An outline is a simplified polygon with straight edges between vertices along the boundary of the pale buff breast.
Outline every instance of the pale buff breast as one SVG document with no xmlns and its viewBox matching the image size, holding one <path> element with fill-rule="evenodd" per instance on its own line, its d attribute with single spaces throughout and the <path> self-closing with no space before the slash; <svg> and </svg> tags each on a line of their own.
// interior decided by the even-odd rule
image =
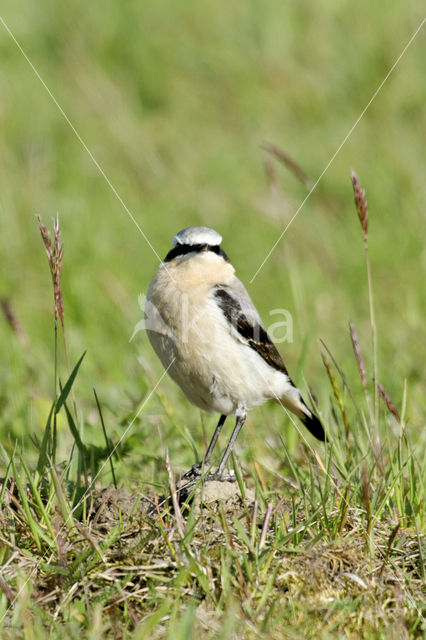
<svg viewBox="0 0 426 640">
<path fill-rule="evenodd" d="M 234 276 L 234 268 L 220 256 L 210 252 L 203 252 L 161 265 L 157 274 L 150 286 L 147 297 L 146 313 L 147 333 L 154 349 L 170 376 L 181 388 L 190 401 L 206 411 L 224 411 L 228 413 L 234 411 L 234 401 L 224 399 L 216 407 L 212 397 L 212 391 L 216 381 L 212 367 L 215 356 L 215 338 L 219 323 L 226 324 L 222 314 L 210 298 L 211 288 L 215 283 L 230 284 Z"/>
</svg>

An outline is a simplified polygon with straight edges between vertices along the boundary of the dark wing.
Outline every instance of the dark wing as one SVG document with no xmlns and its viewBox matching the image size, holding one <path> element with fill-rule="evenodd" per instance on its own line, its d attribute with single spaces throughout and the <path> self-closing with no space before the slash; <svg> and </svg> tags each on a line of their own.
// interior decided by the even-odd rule
<svg viewBox="0 0 426 640">
<path fill-rule="evenodd" d="M 247 344 L 257 352 L 270 366 L 288 375 L 288 372 L 278 351 L 264 328 L 259 315 L 242 283 L 238 282 L 238 288 L 232 288 L 226 285 L 218 285 L 214 287 L 214 295 L 216 302 L 229 322 L 247 342 Z"/>
<path fill-rule="evenodd" d="M 290 383 L 294 386 L 289 376 L 280 354 L 266 332 L 259 315 L 247 291 L 239 280 L 235 279 L 232 286 L 218 285 L 213 288 L 213 293 L 216 303 L 222 311 L 226 319 L 239 334 L 244 341 L 253 349 L 272 367 L 287 375 Z M 290 407 L 313 435 L 321 441 L 325 440 L 324 430 L 318 418 L 309 410 L 298 392 L 300 404 L 299 411 L 294 405 Z"/>
</svg>

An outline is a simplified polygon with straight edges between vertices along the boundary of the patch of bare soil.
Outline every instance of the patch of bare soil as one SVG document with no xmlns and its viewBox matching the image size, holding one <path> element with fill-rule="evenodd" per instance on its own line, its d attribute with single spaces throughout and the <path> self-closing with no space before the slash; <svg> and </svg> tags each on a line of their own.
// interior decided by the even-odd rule
<svg viewBox="0 0 426 640">
<path fill-rule="evenodd" d="M 142 518 L 157 518 L 168 502 L 173 505 L 172 496 L 149 496 L 136 492 L 131 493 L 122 488 L 116 488 L 112 485 L 97 493 L 93 498 L 90 517 L 92 526 L 99 530 L 108 531 L 122 520 L 130 519 L 137 522 Z M 246 489 L 244 499 L 236 482 L 209 481 L 194 487 L 191 483 L 182 482 L 177 484 L 176 495 L 181 508 L 186 499 L 189 502 L 195 501 L 195 517 L 199 518 L 204 508 L 216 512 L 220 507 L 223 513 L 238 517 L 254 506 L 255 494 L 253 489 Z"/>
</svg>

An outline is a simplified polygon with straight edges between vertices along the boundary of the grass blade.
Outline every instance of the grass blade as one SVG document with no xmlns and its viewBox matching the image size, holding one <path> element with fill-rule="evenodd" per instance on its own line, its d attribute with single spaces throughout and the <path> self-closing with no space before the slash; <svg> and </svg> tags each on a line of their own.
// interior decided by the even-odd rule
<svg viewBox="0 0 426 640">
<path fill-rule="evenodd" d="M 102 412 L 100 404 L 95 388 L 93 388 L 95 399 L 100 417 L 102 427 L 107 450 L 109 463 L 110 465 L 112 475 L 114 487 L 117 488 L 117 483 L 114 468 L 113 462 L 112 458 L 114 450 L 111 440 L 109 439 L 107 435 L 105 426 Z"/>
<path fill-rule="evenodd" d="M 80 366 L 86 354 L 86 350 L 80 358 L 75 366 L 63 388 L 62 389 L 60 394 L 56 402 L 55 413 L 58 413 L 65 402 L 70 392 Z"/>
</svg>

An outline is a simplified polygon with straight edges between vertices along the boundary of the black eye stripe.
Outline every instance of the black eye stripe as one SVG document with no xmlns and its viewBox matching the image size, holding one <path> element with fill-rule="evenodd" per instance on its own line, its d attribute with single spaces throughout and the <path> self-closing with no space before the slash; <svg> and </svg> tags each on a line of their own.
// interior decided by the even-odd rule
<svg viewBox="0 0 426 640">
<path fill-rule="evenodd" d="M 226 253 L 221 249 L 219 245 L 198 244 L 188 245 L 182 244 L 178 245 L 168 252 L 164 262 L 169 262 L 175 258 L 181 256 L 187 255 L 189 253 L 200 253 L 204 251 L 210 251 L 218 255 L 222 256 L 225 260 L 229 262 L 229 259 Z"/>
</svg>

